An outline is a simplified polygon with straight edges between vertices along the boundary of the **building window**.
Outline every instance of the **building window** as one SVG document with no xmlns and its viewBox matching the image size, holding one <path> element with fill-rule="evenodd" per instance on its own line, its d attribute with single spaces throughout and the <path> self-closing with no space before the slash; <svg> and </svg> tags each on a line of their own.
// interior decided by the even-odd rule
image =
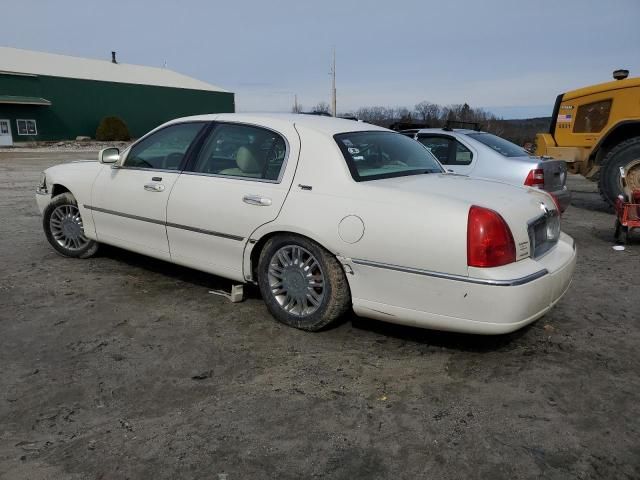
<svg viewBox="0 0 640 480">
<path fill-rule="evenodd" d="M 29 120 L 20 119 L 16 120 L 17 126 L 17 131 L 18 135 L 37 135 L 37 129 L 35 120 Z"/>
</svg>

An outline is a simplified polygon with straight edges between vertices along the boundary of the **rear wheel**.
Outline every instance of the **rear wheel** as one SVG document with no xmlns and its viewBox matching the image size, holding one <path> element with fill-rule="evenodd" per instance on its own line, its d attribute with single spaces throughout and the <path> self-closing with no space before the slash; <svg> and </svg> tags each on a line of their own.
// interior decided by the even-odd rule
<svg viewBox="0 0 640 480">
<path fill-rule="evenodd" d="M 309 331 L 318 331 L 335 321 L 349 309 L 351 302 L 349 287 L 343 269 L 335 256 L 311 240 L 294 235 L 279 235 L 267 241 L 260 255 L 258 267 L 258 283 L 263 298 L 271 314 L 279 321 L 293 327 Z"/>
<path fill-rule="evenodd" d="M 622 142 L 611 149 L 604 158 L 602 167 L 599 178 L 599 189 L 602 196 L 611 206 L 615 205 L 616 198 L 623 192 L 620 171 L 620 167 L 626 168 L 635 163 L 637 164 L 628 172 L 626 179 L 627 185 L 633 189 L 640 189 L 640 137 L 634 137 Z"/>
<path fill-rule="evenodd" d="M 54 197 L 44 210 L 43 219 L 43 227 L 47 239 L 56 251 L 65 256 L 77 258 L 87 258 L 95 254 L 98 248 L 98 243 L 86 237 L 84 233 L 84 227 L 81 215 L 76 201 L 72 194 L 67 192 Z"/>
</svg>

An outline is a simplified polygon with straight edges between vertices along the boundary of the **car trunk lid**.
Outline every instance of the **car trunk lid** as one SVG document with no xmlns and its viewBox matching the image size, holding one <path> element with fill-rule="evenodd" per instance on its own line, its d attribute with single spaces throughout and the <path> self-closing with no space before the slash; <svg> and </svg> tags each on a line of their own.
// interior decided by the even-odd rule
<svg viewBox="0 0 640 480">
<path fill-rule="evenodd" d="M 437 204 L 445 198 L 460 202 L 467 208 L 474 205 L 494 210 L 500 214 L 508 224 L 515 241 L 517 260 L 543 254 L 542 250 L 536 250 L 536 245 L 541 246 L 545 238 L 548 219 L 556 213 L 556 205 L 551 197 L 535 188 L 521 187 L 493 180 L 473 178 L 459 175 L 443 174 L 425 174 L 367 182 L 372 187 L 398 190 L 396 200 L 406 205 L 418 205 L 425 212 L 432 208 L 437 208 Z M 553 240 L 544 246 L 548 251 L 553 245 Z"/>
<path fill-rule="evenodd" d="M 561 160 L 542 160 L 538 163 L 538 167 L 544 171 L 544 190 L 552 192 L 562 189 L 566 185 L 567 175 L 567 170 L 566 163 Z"/>
</svg>

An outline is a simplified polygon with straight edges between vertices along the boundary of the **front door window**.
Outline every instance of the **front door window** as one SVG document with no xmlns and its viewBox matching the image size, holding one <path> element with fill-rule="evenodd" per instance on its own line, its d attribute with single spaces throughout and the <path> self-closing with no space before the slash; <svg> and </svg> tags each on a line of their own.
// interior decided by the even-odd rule
<svg viewBox="0 0 640 480">
<path fill-rule="evenodd" d="M 188 148 L 204 125 L 201 121 L 168 126 L 150 135 L 132 147 L 124 162 L 123 166 L 127 168 L 137 168 L 163 170 L 178 170 L 180 166 Z"/>
</svg>

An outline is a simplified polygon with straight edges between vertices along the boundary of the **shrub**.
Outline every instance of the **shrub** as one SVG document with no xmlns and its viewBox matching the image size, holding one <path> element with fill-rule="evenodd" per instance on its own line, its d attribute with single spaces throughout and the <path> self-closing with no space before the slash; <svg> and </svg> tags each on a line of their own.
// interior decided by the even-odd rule
<svg viewBox="0 0 640 480">
<path fill-rule="evenodd" d="M 102 119 L 97 129 L 95 138 L 99 141 L 123 141 L 130 140 L 131 137 L 126 123 L 118 117 L 114 116 L 107 116 Z"/>
</svg>

